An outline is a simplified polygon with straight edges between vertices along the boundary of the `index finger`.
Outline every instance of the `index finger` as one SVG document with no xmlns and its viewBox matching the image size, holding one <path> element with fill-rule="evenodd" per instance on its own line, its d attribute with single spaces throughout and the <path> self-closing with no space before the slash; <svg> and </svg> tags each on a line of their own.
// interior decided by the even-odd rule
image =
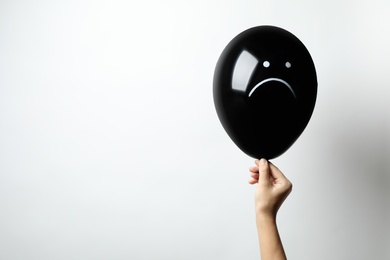
<svg viewBox="0 0 390 260">
<path fill-rule="evenodd" d="M 270 175 L 275 179 L 287 179 L 283 173 L 279 170 L 279 168 L 275 166 L 275 165 L 270 162 L 269 161 L 270 171 Z"/>
</svg>

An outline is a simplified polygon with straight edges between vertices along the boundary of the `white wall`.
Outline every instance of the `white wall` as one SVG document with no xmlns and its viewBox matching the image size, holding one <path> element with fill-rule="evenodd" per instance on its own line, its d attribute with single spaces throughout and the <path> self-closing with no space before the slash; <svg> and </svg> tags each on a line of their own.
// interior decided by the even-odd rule
<svg viewBox="0 0 390 260">
<path fill-rule="evenodd" d="M 253 188 L 247 184 L 252 159 L 240 152 L 224 132 L 215 113 L 211 91 L 214 66 L 223 48 L 235 35 L 252 26 L 270 24 L 283 27 L 298 36 L 311 52 L 317 68 L 319 86 L 318 101 L 311 121 L 303 134 L 290 150 L 274 161 L 294 183 L 294 190 L 279 213 L 279 227 L 289 259 L 389 259 L 390 117 L 390 60 L 389 1 L 225 1 L 42 1 L 0 1 L 0 259 L 95 259 L 169 260 L 174 259 L 259 259 L 253 208 Z"/>
</svg>

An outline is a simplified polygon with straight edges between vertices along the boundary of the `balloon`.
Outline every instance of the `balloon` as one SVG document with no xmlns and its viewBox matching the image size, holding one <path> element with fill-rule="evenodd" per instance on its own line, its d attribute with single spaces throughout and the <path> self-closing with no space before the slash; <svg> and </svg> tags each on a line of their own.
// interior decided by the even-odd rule
<svg viewBox="0 0 390 260">
<path fill-rule="evenodd" d="M 213 84 L 213 94 L 215 107 L 220 121 L 225 130 L 232 140 L 243 152 L 252 157 L 271 159 L 279 156 L 289 149 L 302 133 L 310 120 L 315 105 L 317 93 L 317 78 L 314 63 L 307 49 L 297 37 L 284 29 L 272 26 L 258 26 L 247 30 L 236 36 L 224 49 L 216 65 Z"/>
</svg>

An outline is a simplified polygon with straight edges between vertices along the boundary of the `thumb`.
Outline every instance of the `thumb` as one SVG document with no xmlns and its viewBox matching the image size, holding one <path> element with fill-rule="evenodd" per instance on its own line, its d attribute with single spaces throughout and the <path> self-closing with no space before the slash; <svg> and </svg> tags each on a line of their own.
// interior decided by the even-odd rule
<svg viewBox="0 0 390 260">
<path fill-rule="evenodd" d="M 270 171 L 269 165 L 267 160 L 263 158 L 259 161 L 258 167 L 259 165 L 259 182 L 264 182 L 268 184 L 269 183 Z"/>
</svg>

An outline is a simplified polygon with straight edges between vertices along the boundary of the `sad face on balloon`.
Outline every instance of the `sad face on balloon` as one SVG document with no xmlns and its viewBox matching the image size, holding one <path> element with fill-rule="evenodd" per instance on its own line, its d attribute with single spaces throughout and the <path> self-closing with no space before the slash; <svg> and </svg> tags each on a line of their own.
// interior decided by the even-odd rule
<svg viewBox="0 0 390 260">
<path fill-rule="evenodd" d="M 247 30 L 235 37 L 227 46 L 219 58 L 215 71 L 213 91 L 215 107 L 220 120 L 225 130 L 238 147 L 251 157 L 271 159 L 281 155 L 293 144 L 303 131 L 310 120 L 315 104 L 317 92 L 317 79 L 314 64 L 310 55 L 306 48 L 297 37 L 283 29 L 271 26 L 259 26 Z"/>
</svg>

